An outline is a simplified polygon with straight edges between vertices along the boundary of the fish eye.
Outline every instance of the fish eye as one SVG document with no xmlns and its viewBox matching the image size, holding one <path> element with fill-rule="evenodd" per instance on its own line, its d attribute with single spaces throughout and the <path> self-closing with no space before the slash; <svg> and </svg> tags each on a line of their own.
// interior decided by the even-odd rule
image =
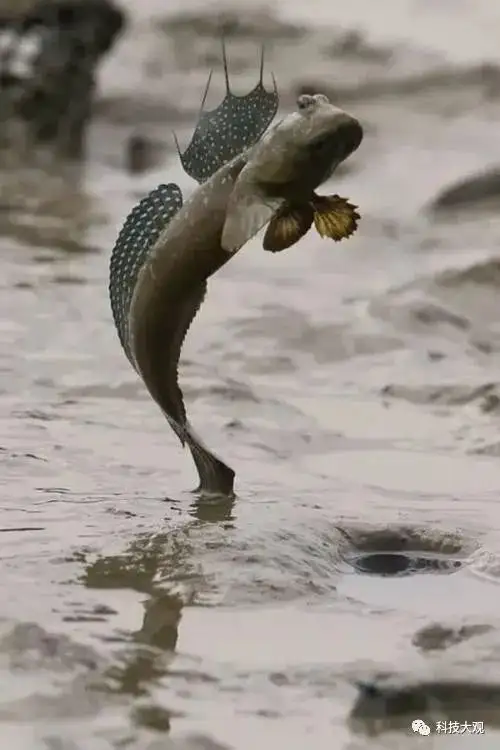
<svg viewBox="0 0 500 750">
<path fill-rule="evenodd" d="M 299 110 L 305 110 L 309 108 L 315 101 L 313 95 L 304 94 L 299 96 L 297 100 L 297 106 Z"/>
<path fill-rule="evenodd" d="M 323 94 L 317 94 L 313 95 L 307 94 L 303 94 L 298 97 L 297 102 L 297 106 L 299 110 L 304 110 L 311 109 L 316 106 L 320 104 L 330 104 L 328 97 Z"/>
</svg>

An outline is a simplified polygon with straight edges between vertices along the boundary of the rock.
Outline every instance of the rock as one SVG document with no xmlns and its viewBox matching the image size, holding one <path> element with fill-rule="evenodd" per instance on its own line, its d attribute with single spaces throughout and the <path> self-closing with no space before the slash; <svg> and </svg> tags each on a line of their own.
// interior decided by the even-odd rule
<svg viewBox="0 0 500 750">
<path fill-rule="evenodd" d="M 109 0 L 60 0 L 56 2 L 41 0 L 14 21 L 8 15 L 0 19 L 0 107 L 2 111 L 2 135 L 8 143 L 12 124 L 21 120 L 25 126 L 26 139 L 30 143 L 48 143 L 64 156 L 79 157 L 83 155 L 87 126 L 89 122 L 94 95 L 96 69 L 103 55 L 109 51 L 125 24 L 125 17 L 122 11 Z"/>
<path fill-rule="evenodd" d="M 500 167 L 495 167 L 468 177 L 444 189 L 431 203 L 429 209 L 434 212 L 449 211 L 458 208 L 462 209 L 473 208 L 493 208 L 497 209 L 500 205 Z"/>
<path fill-rule="evenodd" d="M 0 14 L 2 17 L 13 16 L 17 16 L 21 13 L 25 12 L 34 4 L 32 0 L 0 0 Z"/>
<path fill-rule="evenodd" d="M 416 633 L 412 640 L 413 644 L 423 652 L 427 652 L 446 649 L 453 645 L 460 643 L 469 638 L 488 632 L 493 628 L 490 625 L 477 623 L 465 624 L 458 626 L 445 626 L 438 623 L 434 623 L 423 628 Z"/>
<path fill-rule="evenodd" d="M 430 723 L 438 721 L 451 721 L 470 722 L 472 718 L 476 722 L 481 722 L 490 728 L 499 726 L 500 706 L 500 685 L 493 681 L 467 680 L 442 678 L 419 679 L 387 674 L 382 674 L 370 680 L 357 682 L 359 693 L 349 719 L 352 729 L 363 732 L 380 732 L 398 729 L 407 730 L 412 720 L 418 717 Z"/>
</svg>

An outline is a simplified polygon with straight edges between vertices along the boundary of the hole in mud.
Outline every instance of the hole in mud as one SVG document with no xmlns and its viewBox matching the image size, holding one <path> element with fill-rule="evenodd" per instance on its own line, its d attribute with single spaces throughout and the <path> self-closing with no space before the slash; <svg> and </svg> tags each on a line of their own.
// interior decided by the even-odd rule
<svg viewBox="0 0 500 750">
<path fill-rule="evenodd" d="M 356 571 L 361 574 L 385 577 L 405 576 L 418 573 L 450 573 L 462 568 L 462 561 L 426 556 L 421 556 L 413 554 L 405 554 L 397 552 L 373 552 L 351 557 L 349 561 Z"/>
<path fill-rule="evenodd" d="M 427 573 L 447 574 L 456 572 L 464 567 L 476 545 L 456 534 L 447 533 L 434 529 L 402 526 L 390 528 L 385 527 L 373 528 L 360 527 L 338 528 L 343 538 L 340 544 L 340 554 L 344 562 L 357 573 L 367 576 L 390 577 L 394 578 Z"/>
</svg>

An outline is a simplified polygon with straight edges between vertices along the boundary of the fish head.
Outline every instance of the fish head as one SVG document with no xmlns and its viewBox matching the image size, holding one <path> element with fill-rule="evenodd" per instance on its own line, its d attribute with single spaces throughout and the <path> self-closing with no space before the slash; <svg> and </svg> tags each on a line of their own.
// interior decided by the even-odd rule
<svg viewBox="0 0 500 750">
<path fill-rule="evenodd" d="M 310 95 L 304 94 L 297 99 L 297 110 L 286 117 L 266 134 L 253 155 L 250 156 L 249 165 L 253 172 L 253 179 L 266 191 L 271 195 L 286 197 L 309 193 L 329 178 L 338 166 L 359 147 L 363 137 L 362 127 L 356 118 L 332 104 L 325 95 L 320 94 Z"/>
<path fill-rule="evenodd" d="M 356 118 L 331 104 L 327 97 L 321 94 L 300 96 L 297 102 L 298 112 L 302 117 L 298 127 L 297 140 L 302 151 L 297 161 L 304 163 L 312 177 L 310 178 L 316 187 L 329 178 L 339 164 L 354 152 L 360 146 L 363 136 L 362 126 Z"/>
<path fill-rule="evenodd" d="M 363 138 L 363 130 L 358 120 L 332 104 L 324 94 L 303 95 L 298 98 L 296 110 L 267 131 L 248 154 L 247 162 L 237 180 L 229 201 L 221 244 L 229 252 L 237 251 L 266 224 L 274 213 L 285 201 L 306 202 L 311 199 L 313 191 L 331 176 L 339 164 L 358 148 Z"/>
</svg>

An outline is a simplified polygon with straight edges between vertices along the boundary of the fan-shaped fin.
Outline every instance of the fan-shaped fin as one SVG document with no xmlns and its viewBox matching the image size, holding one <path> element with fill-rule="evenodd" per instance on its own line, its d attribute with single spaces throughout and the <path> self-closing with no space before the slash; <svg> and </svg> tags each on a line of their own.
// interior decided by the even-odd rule
<svg viewBox="0 0 500 750">
<path fill-rule="evenodd" d="M 113 317 L 121 343 L 129 360 L 133 363 L 128 340 L 128 316 L 134 290 L 139 272 L 149 252 L 166 226 L 182 206 L 183 199 L 180 188 L 174 183 L 160 184 L 136 205 L 126 219 L 113 248 L 110 264 L 109 293 Z"/>
<path fill-rule="evenodd" d="M 263 84 L 264 64 L 264 51 L 262 47 L 260 65 L 260 78 L 254 89 L 244 96 L 237 96 L 230 91 L 229 74 L 225 46 L 223 43 L 223 64 L 226 83 L 226 94 L 222 102 L 216 109 L 206 112 L 201 109 L 199 119 L 190 143 L 184 152 L 179 154 L 184 171 L 198 182 L 202 183 L 211 177 L 217 170 L 257 142 L 275 117 L 278 108 L 279 100 L 275 81 L 273 76 L 273 91 L 266 91 Z M 210 78 L 202 101 L 206 100 Z"/>
</svg>

